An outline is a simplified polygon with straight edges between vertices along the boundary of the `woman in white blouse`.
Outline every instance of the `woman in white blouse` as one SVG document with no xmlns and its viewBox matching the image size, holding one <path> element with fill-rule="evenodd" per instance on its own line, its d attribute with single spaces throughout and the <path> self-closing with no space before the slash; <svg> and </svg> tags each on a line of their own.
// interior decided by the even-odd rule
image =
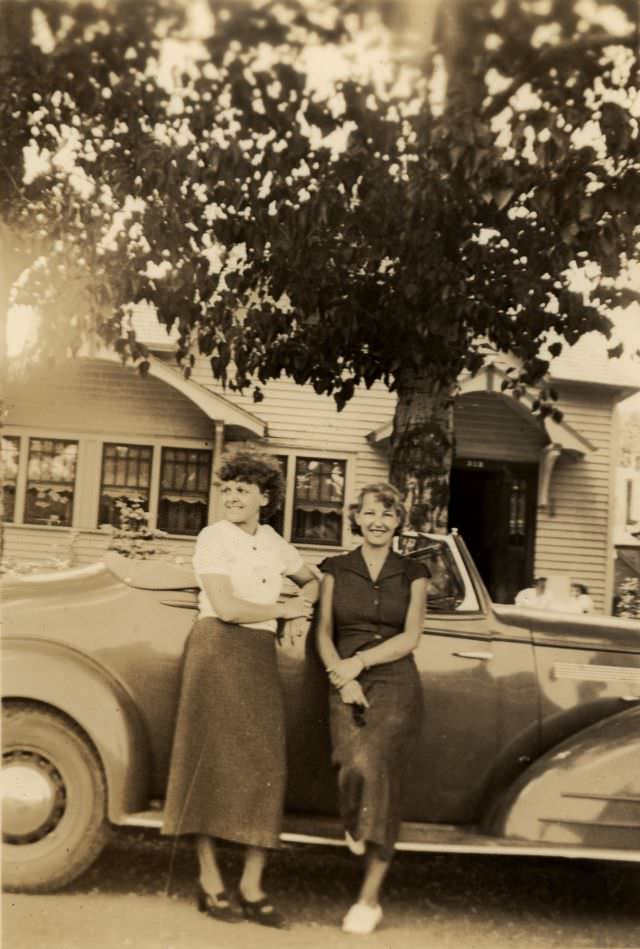
<svg viewBox="0 0 640 949">
<path fill-rule="evenodd" d="M 218 473 L 225 519 L 203 529 L 198 536 L 193 563 L 201 589 L 199 615 L 185 646 L 182 683 L 167 792 L 163 834 L 196 834 L 200 870 L 198 908 L 213 918 L 232 922 L 243 917 L 267 926 L 283 928 L 286 919 L 263 892 L 262 878 L 267 848 L 278 847 L 286 778 L 284 711 L 275 647 L 278 619 L 310 618 L 317 591 L 315 576 L 292 545 L 261 521 L 279 507 L 282 494 L 282 478 L 277 460 L 267 455 L 243 451 L 226 460 Z M 244 867 L 235 897 L 226 889 L 216 857 L 215 837 L 246 845 Z M 304 595 L 280 600 L 284 575 L 305 588 Z"/>
</svg>

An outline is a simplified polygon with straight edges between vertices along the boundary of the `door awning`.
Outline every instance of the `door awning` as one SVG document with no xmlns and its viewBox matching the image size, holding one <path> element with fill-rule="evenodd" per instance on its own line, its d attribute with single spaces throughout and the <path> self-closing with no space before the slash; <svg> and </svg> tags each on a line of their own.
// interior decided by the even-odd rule
<svg viewBox="0 0 640 949">
<path fill-rule="evenodd" d="M 580 458 L 597 450 L 592 443 L 563 420 L 558 422 L 548 418 L 542 420 L 531 412 L 534 399 L 534 395 L 526 394 L 519 401 L 502 391 L 501 386 L 502 381 L 507 374 L 493 364 L 485 367 L 473 376 L 468 376 L 460 380 L 459 396 L 474 392 L 490 393 L 503 400 L 528 424 L 543 427 L 546 437 L 546 444 L 574 458 Z M 382 446 L 390 440 L 394 422 L 390 420 L 383 425 L 369 433 L 367 437 L 370 443 Z"/>
</svg>

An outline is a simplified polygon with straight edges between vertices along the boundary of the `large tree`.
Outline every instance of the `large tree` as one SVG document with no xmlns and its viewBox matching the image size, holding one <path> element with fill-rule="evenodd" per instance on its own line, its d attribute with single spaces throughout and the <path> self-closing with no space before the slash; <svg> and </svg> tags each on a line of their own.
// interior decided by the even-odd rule
<svg viewBox="0 0 640 949">
<path fill-rule="evenodd" d="M 456 0 L 395 3 L 301 0 L 165 6 L 133 0 L 98 9 L 88 4 L 4 2 L 5 43 L 0 92 L 0 196 L 4 233 L 14 255 L 13 299 L 37 300 L 49 339 L 73 348 L 95 333 L 126 357 L 144 361 L 146 352 L 129 326 L 133 304 L 148 301 L 162 323 L 179 328 L 179 359 L 187 373 L 197 353 L 208 355 L 214 375 L 233 387 L 254 388 L 284 373 L 345 405 L 358 385 L 382 380 L 398 394 L 391 453 L 391 477 L 408 495 L 414 527 L 446 527 L 447 483 L 453 448 L 451 404 L 460 372 L 477 369 L 489 352 L 511 352 L 524 367 L 513 387 L 543 382 L 549 358 L 590 330 L 610 333 L 606 310 L 633 295 L 620 276 L 637 257 L 640 216 L 640 91 L 635 0 Z M 556 412 L 543 385 L 539 411 Z"/>
</svg>

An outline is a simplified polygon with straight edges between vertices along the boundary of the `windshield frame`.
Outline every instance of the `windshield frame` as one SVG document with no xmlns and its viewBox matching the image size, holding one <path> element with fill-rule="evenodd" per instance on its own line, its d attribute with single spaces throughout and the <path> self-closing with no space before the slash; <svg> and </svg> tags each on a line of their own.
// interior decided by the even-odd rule
<svg viewBox="0 0 640 949">
<path fill-rule="evenodd" d="M 459 587 L 462 592 L 462 598 L 455 606 L 448 608 L 438 608 L 437 600 L 431 599 L 427 596 L 427 612 L 433 614 L 464 615 L 482 613 L 482 608 L 480 599 L 471 580 L 467 566 L 461 552 L 452 540 L 450 535 L 431 535 L 425 534 L 416 540 L 419 545 L 421 537 L 426 542 L 410 552 L 409 557 L 424 563 L 429 570 L 429 564 L 425 555 L 427 551 L 437 548 L 445 552 L 444 557 L 447 568 L 451 574 L 455 585 Z M 452 565 L 454 570 L 449 570 Z"/>
</svg>

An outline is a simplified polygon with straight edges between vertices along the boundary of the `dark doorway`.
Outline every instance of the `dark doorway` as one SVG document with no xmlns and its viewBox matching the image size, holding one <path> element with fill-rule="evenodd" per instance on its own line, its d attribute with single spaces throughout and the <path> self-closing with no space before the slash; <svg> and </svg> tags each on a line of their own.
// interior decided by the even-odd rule
<svg viewBox="0 0 640 949">
<path fill-rule="evenodd" d="M 452 470 L 450 486 L 449 527 L 458 529 L 470 551 L 493 600 L 499 603 L 512 603 L 518 590 L 530 584 L 532 578 L 535 523 L 535 505 L 537 482 L 537 465 L 510 464 L 471 459 L 458 462 Z"/>
</svg>

